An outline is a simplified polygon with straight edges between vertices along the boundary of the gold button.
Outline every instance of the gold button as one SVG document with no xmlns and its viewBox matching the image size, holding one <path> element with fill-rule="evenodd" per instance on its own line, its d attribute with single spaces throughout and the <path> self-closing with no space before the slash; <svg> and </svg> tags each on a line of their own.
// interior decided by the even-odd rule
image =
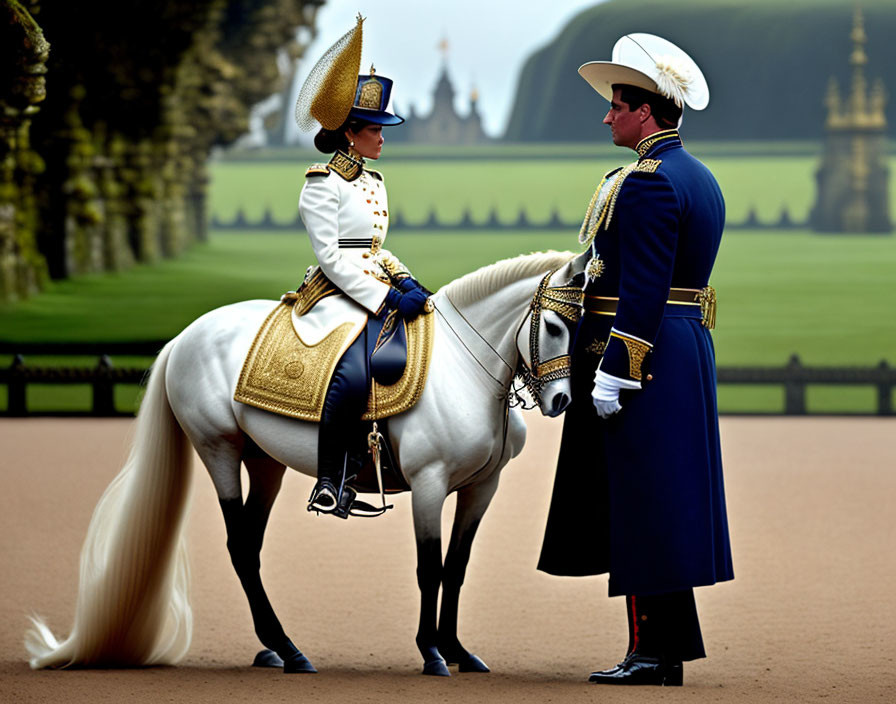
<svg viewBox="0 0 896 704">
<path fill-rule="evenodd" d="M 648 381 L 652 381 L 653 380 L 653 376 L 652 374 L 648 374 L 646 378 L 647 378 Z"/>
<path fill-rule="evenodd" d="M 364 257 L 365 259 L 370 257 L 370 252 L 364 252 L 362 255 L 363 259 Z"/>
</svg>

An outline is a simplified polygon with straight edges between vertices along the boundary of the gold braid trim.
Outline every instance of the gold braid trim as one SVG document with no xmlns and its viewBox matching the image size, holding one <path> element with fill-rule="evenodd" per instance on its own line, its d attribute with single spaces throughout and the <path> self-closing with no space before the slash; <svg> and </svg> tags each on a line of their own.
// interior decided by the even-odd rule
<svg viewBox="0 0 896 704">
<path fill-rule="evenodd" d="M 624 167 L 619 167 L 606 173 L 598 185 L 587 208 L 584 220 L 578 238 L 581 245 L 589 246 L 593 240 L 600 225 L 600 220 L 596 221 L 593 226 L 589 227 L 594 211 L 600 200 L 600 196 L 607 182 L 613 177 L 620 178 L 624 178 L 622 171 L 624 171 Z M 614 181 L 606 197 L 600 204 L 602 217 L 606 212 L 606 208 L 617 182 L 618 181 Z"/>
<path fill-rule="evenodd" d="M 640 157 L 644 157 L 650 150 L 653 146 L 662 141 L 675 138 L 681 139 L 676 129 L 672 129 L 655 133 L 647 137 L 636 146 L 636 150 L 639 156 Z"/>
<path fill-rule="evenodd" d="M 638 381 L 642 381 L 642 366 L 647 354 L 650 350 L 652 346 L 650 344 L 614 332 L 610 332 L 610 338 L 615 337 L 621 340 L 625 345 L 629 356 L 630 374 L 631 378 Z"/>
<path fill-rule="evenodd" d="M 609 227 L 615 208 L 616 201 L 624 181 L 628 175 L 637 169 L 638 162 L 629 165 L 623 169 L 614 185 L 599 219 L 595 227 L 595 232 L 603 224 L 605 229 Z"/>
<path fill-rule="evenodd" d="M 579 235 L 579 243 L 583 245 L 590 245 L 593 240 L 596 233 L 596 228 L 589 228 L 589 223 L 597 201 L 603 187 L 607 180 L 607 175 L 600 182 L 594 193 L 587 209 Z"/>
<path fill-rule="evenodd" d="M 327 296 L 339 293 L 339 289 L 323 274 L 319 267 L 314 267 L 297 291 L 290 291 L 281 296 L 281 301 L 287 305 L 294 305 L 296 315 L 301 316 L 311 310 L 318 301 Z"/>
</svg>

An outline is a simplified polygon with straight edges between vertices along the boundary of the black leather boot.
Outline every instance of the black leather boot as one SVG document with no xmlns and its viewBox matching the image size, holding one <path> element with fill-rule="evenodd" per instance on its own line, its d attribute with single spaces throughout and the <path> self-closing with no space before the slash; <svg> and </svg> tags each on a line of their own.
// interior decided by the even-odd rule
<svg viewBox="0 0 896 704">
<path fill-rule="evenodd" d="M 337 509 L 344 477 L 345 452 L 340 441 L 333 422 L 322 420 L 319 432 L 318 457 L 318 478 L 309 498 L 308 510 L 323 513 L 332 513 Z"/>
<path fill-rule="evenodd" d="M 600 684 L 679 686 L 683 683 L 683 661 L 705 657 L 692 589 L 680 592 L 646 596 L 627 596 L 626 601 L 629 629 L 629 649 L 626 658 L 613 668 L 591 673 L 589 682 Z"/>
<path fill-rule="evenodd" d="M 601 684 L 636 685 L 681 686 L 683 682 L 683 665 L 681 661 L 673 662 L 666 661 L 662 658 L 632 653 L 620 664 L 610 669 L 592 673 L 589 678 L 589 682 Z"/>
<path fill-rule="evenodd" d="M 362 333 L 345 353 L 334 371 L 326 396 L 319 429 L 318 448 L 318 479 L 309 499 L 308 510 L 323 513 L 334 513 L 344 518 L 348 515 L 343 496 L 348 448 L 360 418 L 366 407 L 369 376 L 366 360 L 366 333 Z"/>
</svg>

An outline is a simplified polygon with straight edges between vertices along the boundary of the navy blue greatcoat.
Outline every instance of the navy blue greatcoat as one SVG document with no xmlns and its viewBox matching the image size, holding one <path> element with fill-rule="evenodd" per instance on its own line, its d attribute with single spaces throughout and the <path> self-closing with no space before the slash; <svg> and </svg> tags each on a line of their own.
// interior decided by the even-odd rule
<svg viewBox="0 0 896 704">
<path fill-rule="evenodd" d="M 724 202 L 718 184 L 708 169 L 684 150 L 675 129 L 653 134 L 638 145 L 639 161 L 609 174 L 595 195 L 583 226 L 583 239 L 593 238 L 586 291 L 586 310 L 573 346 L 573 400 L 566 414 L 553 496 L 538 569 L 554 574 L 577 576 L 609 573 L 609 595 L 645 595 L 680 591 L 733 578 L 719 442 L 714 351 L 709 329 L 702 324 L 699 304 L 669 303 L 670 289 L 703 289 L 708 283 L 724 227 Z M 610 375 L 642 383 L 641 390 L 621 391 L 621 412 L 602 420 L 596 413 L 590 398 L 597 366 Z"/>
</svg>

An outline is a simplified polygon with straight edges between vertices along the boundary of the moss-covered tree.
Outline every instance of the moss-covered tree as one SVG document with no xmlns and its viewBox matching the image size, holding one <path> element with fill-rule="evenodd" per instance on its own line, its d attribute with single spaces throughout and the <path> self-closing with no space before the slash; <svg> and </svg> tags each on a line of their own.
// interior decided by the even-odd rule
<svg viewBox="0 0 896 704">
<path fill-rule="evenodd" d="M 67 0 L 0 0 L 0 45 L 18 77 L 0 85 L 5 122 L 0 127 L 0 277 L 0 298 L 7 299 L 34 291 L 48 275 L 57 278 L 88 272 L 123 269 L 133 262 L 175 255 L 205 234 L 206 161 L 213 146 L 229 144 L 247 130 L 251 106 L 283 88 L 277 57 L 283 52 L 298 56 L 297 29 L 313 25 L 315 12 L 323 0 L 150 0 L 71 2 Z M 39 84 L 31 68 L 46 61 L 46 99 L 36 115 L 33 108 L 45 94 L 22 89 L 23 81 Z M 3 224 L 9 203 L 15 203 L 14 225 Z M 47 47 L 44 35 L 53 46 L 47 59 Z"/>
</svg>

